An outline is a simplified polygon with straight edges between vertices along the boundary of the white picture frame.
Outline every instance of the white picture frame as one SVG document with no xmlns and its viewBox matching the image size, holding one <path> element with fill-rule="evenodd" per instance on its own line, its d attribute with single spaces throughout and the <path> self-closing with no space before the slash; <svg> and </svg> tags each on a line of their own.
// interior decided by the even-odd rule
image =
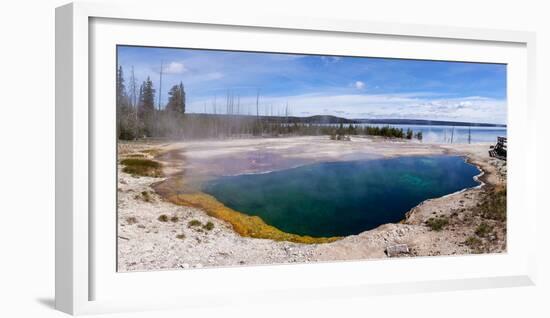
<svg viewBox="0 0 550 318">
<path fill-rule="evenodd" d="M 534 95 L 535 74 L 535 34 L 527 32 L 490 30 L 358 21 L 300 19 L 281 16 L 216 15 L 206 12 L 151 7 L 140 5 L 124 7 L 112 2 L 108 4 L 73 3 L 56 9 L 56 309 L 72 314 L 81 314 L 250 302 L 276 302 L 427 291 L 438 291 L 531 285 L 535 282 L 535 192 L 525 190 L 536 185 Z M 269 32 L 281 36 L 297 33 L 323 38 L 346 37 L 350 42 L 356 37 L 378 38 L 382 41 L 422 42 L 418 50 L 411 50 L 408 58 L 456 59 L 456 49 L 463 53 L 463 61 L 497 61 L 512 64 L 509 80 L 510 179 L 509 202 L 510 244 L 507 252 L 502 255 L 490 255 L 420 258 L 414 260 L 366 261 L 278 266 L 267 266 L 144 273 L 117 273 L 111 265 L 114 255 L 108 245 L 111 238 L 114 247 L 116 237 L 111 232 L 102 240 L 92 236 L 100 227 L 108 228 L 109 213 L 99 218 L 92 212 L 110 200 L 94 200 L 98 188 L 106 188 L 103 175 L 111 175 L 108 161 L 116 159 L 104 155 L 114 154 L 114 141 L 108 133 L 98 131 L 97 115 L 101 117 L 102 125 L 114 125 L 114 121 L 104 109 L 99 113 L 91 106 L 98 100 L 110 96 L 95 96 L 91 93 L 96 87 L 93 77 L 106 73 L 95 69 L 99 63 L 112 63 L 107 55 L 115 53 L 115 48 L 102 59 L 95 48 L 108 48 L 125 36 L 131 39 L 128 22 L 144 28 L 155 27 L 156 32 L 123 44 L 150 43 L 156 37 L 157 44 L 168 44 L 160 34 L 178 31 L 179 26 L 208 27 L 214 34 L 224 29 L 233 29 L 237 32 Z M 178 293 L 172 285 L 184 276 L 187 286 L 184 292 Z M 269 49 L 268 44 L 239 42 L 240 47 Z M 442 50 L 428 55 L 422 45 L 442 46 Z M 150 287 L 152 294 L 134 287 L 138 285 Z M 386 46 L 386 54 L 381 46 L 378 51 L 386 57 L 392 48 Z M 398 275 L 406 267 L 414 274 Z M 272 49 L 285 51 L 280 44 L 273 44 Z M 207 288 L 215 279 L 218 283 L 215 289 Z M 165 286 L 165 294 L 158 292 L 157 286 Z M 456 48 L 452 55 L 445 46 Z M 446 266 L 446 271 L 430 270 Z M 478 49 L 490 54 L 484 58 Z M 328 50 L 320 46 L 311 50 Z M 98 27 L 98 20 L 107 23 Z M 280 278 L 290 277 L 289 282 Z"/>
</svg>

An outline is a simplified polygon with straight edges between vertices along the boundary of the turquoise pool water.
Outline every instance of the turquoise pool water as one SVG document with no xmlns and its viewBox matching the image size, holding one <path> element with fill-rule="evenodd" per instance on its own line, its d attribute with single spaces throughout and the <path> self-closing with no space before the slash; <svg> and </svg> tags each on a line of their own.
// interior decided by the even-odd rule
<svg viewBox="0 0 550 318">
<path fill-rule="evenodd" d="M 398 222 L 404 218 L 406 212 L 426 199 L 438 197 L 477 185 L 479 184 L 472 178 L 480 172 L 476 167 L 465 162 L 463 158 L 458 156 L 416 156 L 357 161 L 318 163 L 285 170 L 266 173 L 222 177 L 205 184 L 204 191 L 212 195 L 225 205 L 240 212 L 261 217 L 265 222 L 289 233 L 319 237 L 344 236 L 356 234 L 376 227 L 382 224 Z"/>
</svg>

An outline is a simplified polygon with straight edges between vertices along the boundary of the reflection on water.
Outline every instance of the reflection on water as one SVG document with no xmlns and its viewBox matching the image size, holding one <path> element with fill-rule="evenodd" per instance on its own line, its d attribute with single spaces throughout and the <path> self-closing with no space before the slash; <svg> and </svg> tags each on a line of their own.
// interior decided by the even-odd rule
<svg viewBox="0 0 550 318">
<path fill-rule="evenodd" d="M 390 125 L 391 127 L 402 128 L 403 130 L 412 129 L 415 133 L 420 131 L 423 135 L 423 142 L 430 143 L 479 143 L 496 142 L 497 136 L 506 137 L 507 134 L 506 127 L 476 127 L 454 126 L 441 126 L 419 125 Z M 388 126 L 383 124 L 365 124 L 365 126 Z"/>
<path fill-rule="evenodd" d="M 384 127 L 387 126 L 396 128 L 400 128 L 404 130 L 411 129 L 415 134 L 418 132 L 422 132 L 423 137 L 422 141 L 426 143 L 495 143 L 498 137 L 507 137 L 507 127 L 484 127 L 452 126 L 430 125 L 411 125 L 389 124 L 375 124 L 369 123 L 367 124 L 357 124 L 356 126 Z M 330 126 L 338 127 L 338 124 L 330 124 Z M 342 125 L 345 127 L 350 126 L 347 124 Z"/>
</svg>

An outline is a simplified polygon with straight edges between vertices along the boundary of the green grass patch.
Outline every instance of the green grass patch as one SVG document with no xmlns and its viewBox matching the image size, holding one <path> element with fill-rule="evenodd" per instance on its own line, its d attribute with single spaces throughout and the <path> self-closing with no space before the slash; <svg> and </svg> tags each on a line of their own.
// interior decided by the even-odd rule
<svg viewBox="0 0 550 318">
<path fill-rule="evenodd" d="M 481 253 L 482 241 L 478 238 L 473 236 L 469 236 L 464 243 L 475 253 Z"/>
<path fill-rule="evenodd" d="M 182 240 L 185 239 L 186 235 L 185 237 L 185 234 L 182 233 L 182 234 L 175 235 L 177 236 L 175 237 Z"/>
<path fill-rule="evenodd" d="M 203 224 L 198 220 L 195 219 L 188 222 L 188 227 L 193 227 L 200 226 Z"/>
<path fill-rule="evenodd" d="M 203 227 L 205 230 L 210 231 L 214 228 L 214 224 L 210 221 L 208 221 Z"/>
<path fill-rule="evenodd" d="M 485 237 L 493 231 L 493 226 L 491 226 L 485 222 L 483 222 L 476 228 L 475 233 L 476 235 L 480 237 Z"/>
<path fill-rule="evenodd" d="M 483 218 L 495 220 L 500 221 L 506 221 L 507 192 L 506 187 L 496 190 L 485 196 L 483 200 L 477 208 L 478 212 L 480 213 Z"/>
<path fill-rule="evenodd" d="M 146 156 L 145 154 L 139 153 L 134 153 L 132 154 L 123 155 L 127 158 L 145 158 Z"/>
<path fill-rule="evenodd" d="M 163 175 L 162 170 L 162 166 L 159 162 L 147 159 L 134 158 L 122 159 L 120 164 L 124 165 L 123 172 L 128 173 L 134 176 L 139 176 L 162 177 Z"/>
<path fill-rule="evenodd" d="M 147 202 L 151 202 L 152 200 L 152 198 L 149 192 L 145 191 L 142 191 L 141 193 L 143 200 Z"/>
<path fill-rule="evenodd" d="M 446 226 L 449 224 L 449 221 L 447 217 L 432 217 L 426 221 L 426 225 L 433 231 L 440 231 Z"/>
<path fill-rule="evenodd" d="M 143 191 L 133 197 L 136 199 L 140 199 L 146 202 L 152 202 L 154 201 L 153 197 L 152 197 L 150 192 L 146 191 Z"/>
</svg>

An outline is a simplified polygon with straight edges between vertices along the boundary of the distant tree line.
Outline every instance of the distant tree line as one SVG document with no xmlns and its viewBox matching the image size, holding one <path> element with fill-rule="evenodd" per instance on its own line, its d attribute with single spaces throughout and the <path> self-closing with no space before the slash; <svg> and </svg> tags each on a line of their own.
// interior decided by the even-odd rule
<svg viewBox="0 0 550 318">
<path fill-rule="evenodd" d="M 402 128 L 396 128 L 388 125 L 383 127 L 375 126 L 364 126 L 364 134 L 369 135 L 380 136 L 394 138 L 398 138 L 413 139 L 413 137 L 421 141 L 423 137 L 421 130 L 415 134 L 409 127 L 405 132 Z"/>
<path fill-rule="evenodd" d="M 292 135 L 299 136 L 306 136 L 327 135 L 339 140 L 348 139 L 352 135 L 365 135 L 380 136 L 390 138 L 417 139 L 422 140 L 422 131 L 414 134 L 412 130 L 408 130 L 387 126 L 367 126 L 350 123 L 343 124 L 343 119 L 335 117 L 340 122 L 335 124 L 315 122 L 300 122 L 298 117 L 291 117 L 288 104 L 283 114 L 278 116 L 259 116 L 259 92 L 256 101 L 256 115 L 241 115 L 240 100 L 231 94 L 227 94 L 225 104 L 225 112 L 221 113 L 215 102 L 212 106 L 212 113 L 206 113 L 206 104 L 204 114 L 186 113 L 186 95 L 183 82 L 172 86 L 168 93 L 168 101 L 163 106 L 159 97 L 156 107 L 157 93 L 149 76 L 139 87 L 132 68 L 127 85 L 122 67 L 117 68 L 116 84 L 117 135 L 120 140 L 131 140 L 154 137 L 195 139 L 244 137 L 257 136 L 275 137 Z"/>
<path fill-rule="evenodd" d="M 423 137 L 421 130 L 415 134 L 410 128 L 405 131 L 401 128 L 391 127 L 390 125 L 381 127 L 377 126 L 373 126 L 355 125 L 351 124 L 346 127 L 345 128 L 342 123 L 337 129 L 333 129 L 330 134 L 332 140 L 347 140 L 346 136 L 355 135 L 363 135 L 380 136 L 388 138 L 413 139 L 413 137 L 421 141 Z"/>
</svg>

